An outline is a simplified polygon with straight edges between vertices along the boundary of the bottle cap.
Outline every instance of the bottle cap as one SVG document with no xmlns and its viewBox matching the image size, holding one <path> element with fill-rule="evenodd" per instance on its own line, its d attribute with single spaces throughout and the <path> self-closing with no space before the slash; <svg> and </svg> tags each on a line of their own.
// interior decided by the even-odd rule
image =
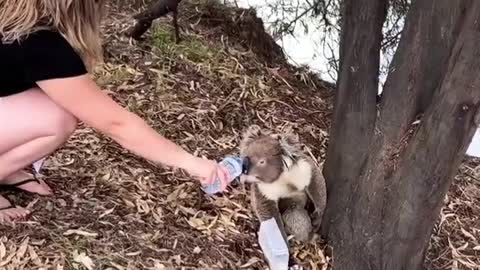
<svg viewBox="0 0 480 270">
<path fill-rule="evenodd" d="M 242 174 L 248 174 L 249 168 L 250 170 L 250 159 L 247 157 L 245 157 L 242 162 Z"/>
</svg>

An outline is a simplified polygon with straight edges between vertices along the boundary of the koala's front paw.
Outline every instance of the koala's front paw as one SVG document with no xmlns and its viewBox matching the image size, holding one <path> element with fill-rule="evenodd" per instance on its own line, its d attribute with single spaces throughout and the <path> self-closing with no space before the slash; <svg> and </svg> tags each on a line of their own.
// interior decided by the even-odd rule
<svg viewBox="0 0 480 270">
<path fill-rule="evenodd" d="M 240 174 L 239 180 L 241 184 L 242 182 L 242 184 L 247 182 L 247 176 L 243 174 L 241 176 Z"/>
<path fill-rule="evenodd" d="M 256 177 L 249 175 L 242 174 L 239 179 L 241 183 L 254 183 L 258 182 L 258 179 Z"/>
<path fill-rule="evenodd" d="M 303 270 L 303 266 L 299 265 L 292 265 L 294 266 L 290 266 L 289 269 L 290 270 Z"/>
<path fill-rule="evenodd" d="M 313 230 L 314 232 L 318 232 L 321 226 L 323 215 L 317 211 L 314 211 L 312 214 L 312 224 Z"/>
</svg>

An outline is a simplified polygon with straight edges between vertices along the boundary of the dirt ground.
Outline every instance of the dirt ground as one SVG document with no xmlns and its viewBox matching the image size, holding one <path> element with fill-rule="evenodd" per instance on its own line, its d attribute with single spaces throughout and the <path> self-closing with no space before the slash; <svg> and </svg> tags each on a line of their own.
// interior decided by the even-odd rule
<svg viewBox="0 0 480 270">
<path fill-rule="evenodd" d="M 90 128 L 81 125 L 67 144 L 47 159 L 41 174 L 55 190 L 55 197 L 42 197 L 16 193 L 3 193 L 20 205 L 29 207 L 35 212 L 27 220 L 12 227 L 0 227 L 3 233 L 0 239 L 0 269 L 246 269 L 267 269 L 257 242 L 257 223 L 249 206 L 248 187 L 234 183 L 228 193 L 209 198 L 199 190 L 199 185 L 181 171 L 173 171 L 156 166 L 122 149 L 119 145 Z M 182 4 L 180 19 L 183 41 L 177 46 L 173 41 L 173 29 L 169 18 L 159 20 L 140 42 L 130 40 L 122 34 L 132 23 L 133 1 L 119 0 L 111 6 L 104 25 L 105 65 L 96 71 L 95 78 L 105 91 L 121 104 L 142 117 L 158 131 L 195 153 L 219 160 L 225 155 L 236 154 L 241 131 L 253 123 L 279 130 L 289 126 L 299 133 L 307 151 L 319 162 L 323 162 L 332 105 L 332 93 L 327 86 L 306 71 L 286 64 L 277 47 L 269 40 L 263 42 L 257 19 L 250 12 L 225 8 L 197 1 Z M 449 193 L 431 242 L 428 256 L 430 269 L 480 269 L 480 162 L 469 159 L 462 166 Z M 329 247 L 316 243 L 305 245 L 293 243 L 295 247 L 294 257 L 305 264 L 305 269 L 328 269 L 333 256 Z"/>
</svg>

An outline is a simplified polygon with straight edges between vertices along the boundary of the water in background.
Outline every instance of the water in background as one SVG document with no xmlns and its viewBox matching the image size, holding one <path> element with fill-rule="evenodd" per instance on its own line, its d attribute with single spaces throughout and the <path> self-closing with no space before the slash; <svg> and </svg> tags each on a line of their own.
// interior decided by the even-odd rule
<svg viewBox="0 0 480 270">
<path fill-rule="evenodd" d="M 327 67 L 327 58 L 333 55 L 338 55 L 338 48 L 334 48 L 333 52 L 323 50 L 315 40 L 317 40 L 325 34 L 320 31 L 313 28 L 306 33 L 299 29 L 295 30 L 295 37 L 287 36 L 276 42 L 281 46 L 282 46 L 289 59 L 289 62 L 295 65 L 306 65 L 313 71 L 317 72 L 322 80 L 333 82 L 335 81 L 336 74 L 329 71 Z M 279 0 L 235 0 L 238 5 L 243 8 L 254 7 L 257 11 L 257 15 L 264 21 L 266 29 L 268 30 L 270 25 L 276 18 L 266 4 L 278 1 Z M 478 129 L 467 151 L 467 155 L 480 157 L 480 129 Z M 381 75 L 379 79 L 379 92 L 381 92 L 381 84 L 383 84 L 386 78 L 386 75 Z M 387 60 L 390 60 L 390 56 L 381 54 L 381 62 L 385 64 Z"/>
</svg>

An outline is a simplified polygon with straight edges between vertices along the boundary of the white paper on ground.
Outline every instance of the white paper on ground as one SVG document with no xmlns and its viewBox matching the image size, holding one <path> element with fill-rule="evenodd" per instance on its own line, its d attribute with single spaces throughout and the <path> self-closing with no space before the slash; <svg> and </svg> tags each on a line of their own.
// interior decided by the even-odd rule
<svg viewBox="0 0 480 270">
<path fill-rule="evenodd" d="M 45 160 L 45 158 L 43 158 L 33 163 L 33 166 L 36 172 L 36 173 L 40 173 L 41 167 L 42 167 Z"/>
<path fill-rule="evenodd" d="M 477 130 L 472 140 L 470 145 L 467 150 L 466 154 L 470 156 L 473 156 L 480 157 L 480 129 L 477 129 Z"/>
<path fill-rule="evenodd" d="M 260 222 L 260 228 L 258 232 L 258 241 L 261 248 L 267 260 L 269 265 L 272 270 L 288 270 L 289 254 L 287 243 L 286 243 L 274 218 L 264 221 Z"/>
</svg>

